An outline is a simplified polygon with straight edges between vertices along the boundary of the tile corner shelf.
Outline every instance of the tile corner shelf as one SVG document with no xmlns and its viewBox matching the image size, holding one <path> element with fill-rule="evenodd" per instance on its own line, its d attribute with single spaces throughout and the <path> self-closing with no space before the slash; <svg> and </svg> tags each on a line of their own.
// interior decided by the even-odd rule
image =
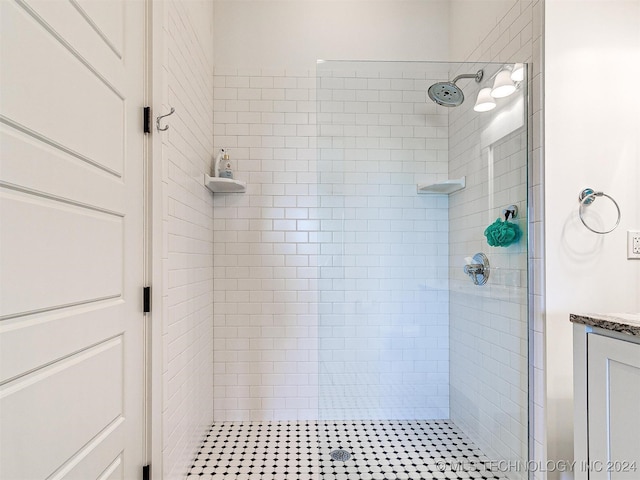
<svg viewBox="0 0 640 480">
<path fill-rule="evenodd" d="M 210 190 L 215 193 L 244 193 L 246 190 L 246 183 L 239 180 L 219 177 L 212 177 L 204 173 L 204 185 Z"/>
<path fill-rule="evenodd" d="M 458 179 L 447 180 L 439 182 L 432 184 L 417 184 L 417 194 L 450 194 L 465 188 L 465 177 L 462 177 Z"/>
</svg>

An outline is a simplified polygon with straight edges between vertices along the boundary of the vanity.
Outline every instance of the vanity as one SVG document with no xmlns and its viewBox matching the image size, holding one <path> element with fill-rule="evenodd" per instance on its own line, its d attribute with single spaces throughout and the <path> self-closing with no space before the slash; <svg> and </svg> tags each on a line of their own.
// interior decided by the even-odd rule
<svg viewBox="0 0 640 480">
<path fill-rule="evenodd" d="M 575 480 L 640 480 L 640 314 L 571 314 L 569 319 L 573 322 L 574 344 L 574 428 Z"/>
</svg>

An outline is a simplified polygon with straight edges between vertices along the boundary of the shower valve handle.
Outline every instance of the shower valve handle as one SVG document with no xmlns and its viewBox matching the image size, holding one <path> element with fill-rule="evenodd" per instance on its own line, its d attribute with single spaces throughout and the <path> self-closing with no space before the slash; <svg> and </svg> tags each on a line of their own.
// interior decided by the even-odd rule
<svg viewBox="0 0 640 480">
<path fill-rule="evenodd" d="M 488 281 L 490 269 L 488 258 L 482 253 L 478 253 L 472 259 L 473 263 L 465 265 L 463 270 L 472 280 L 475 285 L 484 285 Z"/>
<path fill-rule="evenodd" d="M 480 264 L 467 264 L 469 265 L 465 265 L 464 270 L 465 273 L 471 276 L 478 275 L 483 275 L 485 270 L 484 265 Z"/>
</svg>

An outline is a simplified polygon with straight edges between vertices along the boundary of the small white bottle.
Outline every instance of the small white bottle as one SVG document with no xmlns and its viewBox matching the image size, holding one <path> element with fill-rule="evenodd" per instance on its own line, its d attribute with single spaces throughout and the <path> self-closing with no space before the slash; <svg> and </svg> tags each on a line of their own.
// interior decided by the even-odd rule
<svg viewBox="0 0 640 480">
<path fill-rule="evenodd" d="M 213 169 L 212 173 L 213 177 L 220 177 L 221 175 L 222 168 L 221 167 L 223 157 L 226 153 L 224 148 L 221 148 L 215 158 Z"/>
<path fill-rule="evenodd" d="M 222 161 L 222 166 L 220 169 L 220 177 L 225 178 L 232 179 L 233 177 L 232 165 L 230 161 L 229 155 L 225 153 L 223 156 Z"/>
</svg>

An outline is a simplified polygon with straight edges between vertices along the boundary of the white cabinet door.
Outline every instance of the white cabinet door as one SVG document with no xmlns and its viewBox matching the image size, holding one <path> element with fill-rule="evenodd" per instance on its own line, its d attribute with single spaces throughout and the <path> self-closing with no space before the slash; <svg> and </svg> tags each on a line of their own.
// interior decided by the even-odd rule
<svg viewBox="0 0 640 480">
<path fill-rule="evenodd" d="M 590 480 L 637 480 L 640 476 L 640 345 L 633 343 L 593 334 L 588 334 L 588 413 Z"/>
<path fill-rule="evenodd" d="M 144 47 L 144 1 L 121 0 L 0 0 L 0 479 L 137 479 L 142 474 L 144 391 L 142 288 L 143 284 L 143 146 L 142 118 Z"/>
</svg>

